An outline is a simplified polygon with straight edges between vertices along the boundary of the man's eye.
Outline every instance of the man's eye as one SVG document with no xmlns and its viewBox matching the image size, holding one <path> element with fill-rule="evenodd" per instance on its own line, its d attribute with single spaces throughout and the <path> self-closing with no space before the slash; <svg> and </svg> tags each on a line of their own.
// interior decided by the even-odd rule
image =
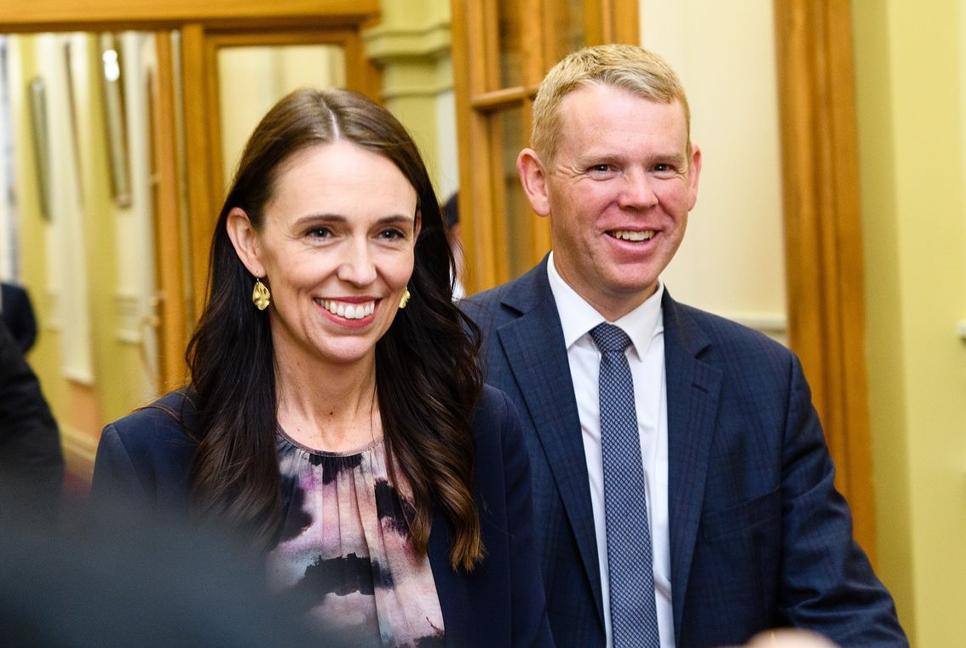
<svg viewBox="0 0 966 648">
<path fill-rule="evenodd" d="M 675 164 L 665 163 L 658 163 L 653 166 L 653 172 L 660 174 L 673 174 L 677 172 L 677 167 Z"/>
<path fill-rule="evenodd" d="M 589 177 L 600 179 L 608 179 L 614 176 L 619 171 L 613 164 L 605 163 L 590 165 L 586 172 Z"/>
</svg>

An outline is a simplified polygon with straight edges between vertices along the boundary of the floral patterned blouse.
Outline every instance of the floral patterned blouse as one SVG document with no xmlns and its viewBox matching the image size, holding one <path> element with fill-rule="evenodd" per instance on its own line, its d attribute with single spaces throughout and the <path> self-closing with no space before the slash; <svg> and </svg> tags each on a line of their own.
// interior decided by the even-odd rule
<svg viewBox="0 0 966 648">
<path fill-rule="evenodd" d="M 277 445 L 282 483 L 283 525 L 281 539 L 268 556 L 268 577 L 270 586 L 303 607 L 310 624 L 329 634 L 336 633 L 354 647 L 426 648 L 444 645 L 444 625 L 434 579 L 428 556 L 417 557 L 407 541 L 408 520 L 413 516 L 411 490 L 398 469 L 395 474 L 402 483 L 393 485 L 388 475 L 385 447 L 381 439 L 351 453 L 321 452 L 299 444 L 280 430 Z"/>
</svg>

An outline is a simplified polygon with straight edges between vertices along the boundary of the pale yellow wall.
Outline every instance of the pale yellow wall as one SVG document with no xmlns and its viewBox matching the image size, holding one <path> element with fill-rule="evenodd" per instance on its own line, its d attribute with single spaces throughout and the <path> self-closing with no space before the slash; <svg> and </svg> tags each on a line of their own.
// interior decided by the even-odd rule
<svg viewBox="0 0 966 648">
<path fill-rule="evenodd" d="M 963 646 L 966 611 L 966 347 L 956 327 L 966 316 L 966 208 L 964 196 L 964 31 L 961 3 L 956 0 L 910 3 L 903 0 L 864 0 L 853 2 L 857 98 L 864 228 L 869 394 L 876 486 L 880 573 L 895 594 L 902 619 L 918 647 Z"/>
<path fill-rule="evenodd" d="M 963 646 L 962 618 L 966 618 L 966 346 L 959 331 L 966 316 L 966 240 L 964 102 L 966 45 L 961 4 L 955 0 L 914 3 L 898 0 L 853 1 L 864 235 L 870 416 L 877 517 L 878 572 L 895 596 L 901 619 L 918 647 Z M 642 43 L 664 55 L 681 74 L 693 106 L 693 138 L 705 151 L 701 190 L 686 242 L 665 277 L 675 295 L 740 319 L 743 313 L 761 312 L 767 319 L 784 309 L 784 276 L 781 235 L 780 169 L 771 0 L 710 3 L 687 0 L 675 3 L 641 3 Z"/>
<path fill-rule="evenodd" d="M 380 66 L 383 74 L 382 102 L 409 130 L 420 150 L 440 199 L 444 200 L 458 187 L 458 177 L 453 79 L 450 49 L 450 8 L 448 0 L 382 0 L 382 22 L 365 33 L 366 55 Z"/>
<path fill-rule="evenodd" d="M 786 309 L 782 214 L 781 173 L 774 25 L 772 0 L 678 0 L 674 2 L 640 2 L 641 44 L 666 58 L 680 76 L 687 92 L 692 116 L 692 139 L 704 152 L 697 206 L 691 213 L 686 239 L 663 277 L 669 289 L 677 299 L 745 323 L 784 341 L 786 336 Z"/>
<path fill-rule="evenodd" d="M 60 426 L 65 454 L 71 468 L 83 475 L 90 468 L 101 427 L 108 421 L 123 415 L 153 397 L 152 378 L 144 351 L 146 313 L 139 310 L 147 302 L 146 281 L 154 268 L 150 253 L 144 254 L 144 221 L 147 177 L 142 177 L 132 206 L 121 208 L 111 199 L 107 148 L 99 77 L 101 68 L 94 35 L 46 35 L 12 37 L 11 78 L 11 110 L 15 137 L 16 185 L 20 222 L 21 275 L 32 295 L 40 326 L 38 342 L 28 358 L 38 375 Z M 41 217 L 25 83 L 40 74 L 48 84 L 48 119 L 51 128 L 52 220 Z M 129 155 L 132 168 L 146 174 L 146 146 L 143 127 L 130 141 Z M 76 129 L 71 126 L 66 80 L 64 45 L 70 42 Z M 131 78 L 130 91 L 142 92 L 143 79 Z"/>
<path fill-rule="evenodd" d="M 309 45 L 305 46 L 240 47 L 225 48 L 219 51 L 218 64 L 221 128 L 223 156 L 223 177 L 226 191 L 231 181 L 244 146 L 255 127 L 264 115 L 275 103 L 289 92 L 303 86 L 323 88 L 345 86 L 345 57 L 341 47 L 326 45 Z"/>
</svg>

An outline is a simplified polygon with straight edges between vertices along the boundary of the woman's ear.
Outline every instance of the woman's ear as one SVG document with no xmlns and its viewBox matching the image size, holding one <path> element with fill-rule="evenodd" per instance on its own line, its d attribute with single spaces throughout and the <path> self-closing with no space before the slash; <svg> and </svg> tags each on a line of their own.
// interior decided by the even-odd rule
<svg viewBox="0 0 966 648">
<path fill-rule="evenodd" d="M 257 278 L 264 278 L 266 273 L 260 259 L 258 242 L 255 230 L 251 223 L 247 214 L 241 208 L 235 207 L 229 212 L 226 222 L 226 229 L 233 246 L 239 258 L 251 274 Z"/>
</svg>

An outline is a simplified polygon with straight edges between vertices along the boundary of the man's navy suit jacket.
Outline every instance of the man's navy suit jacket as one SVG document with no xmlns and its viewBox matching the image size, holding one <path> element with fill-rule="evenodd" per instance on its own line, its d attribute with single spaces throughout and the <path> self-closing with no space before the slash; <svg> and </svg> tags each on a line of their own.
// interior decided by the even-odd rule
<svg viewBox="0 0 966 648">
<path fill-rule="evenodd" d="M 759 333 L 710 314 L 676 303 L 666 292 L 662 301 L 667 389 L 671 580 L 674 628 L 677 648 L 698 648 L 742 644 L 758 631 L 779 626 L 809 627 L 844 646 L 907 646 L 891 597 L 874 574 L 863 551 L 853 542 L 850 509 L 833 484 L 833 466 L 799 361 L 790 351 Z M 515 281 L 465 300 L 460 306 L 482 328 L 489 383 L 505 391 L 519 410 L 532 467 L 536 541 L 546 592 L 551 626 L 557 647 L 604 647 L 605 639 L 598 556 L 580 422 L 563 334 L 544 262 Z"/>
<path fill-rule="evenodd" d="M 449 561 L 452 528 L 438 509 L 435 513 L 429 540 L 429 557 L 445 625 L 445 646 L 456 648 L 553 648 L 533 547 L 530 478 L 517 415 L 504 394 L 486 386 L 477 405 L 474 421 L 476 460 L 474 493 L 480 513 L 482 537 L 487 554 L 471 573 L 451 569 Z M 147 407 L 105 427 L 97 452 L 92 488 L 94 502 L 111 502 L 121 492 L 141 503 L 145 509 L 184 515 L 188 505 L 188 478 L 195 447 L 190 432 L 195 424 L 194 408 L 181 392 L 170 393 L 151 407 Z"/>
</svg>

